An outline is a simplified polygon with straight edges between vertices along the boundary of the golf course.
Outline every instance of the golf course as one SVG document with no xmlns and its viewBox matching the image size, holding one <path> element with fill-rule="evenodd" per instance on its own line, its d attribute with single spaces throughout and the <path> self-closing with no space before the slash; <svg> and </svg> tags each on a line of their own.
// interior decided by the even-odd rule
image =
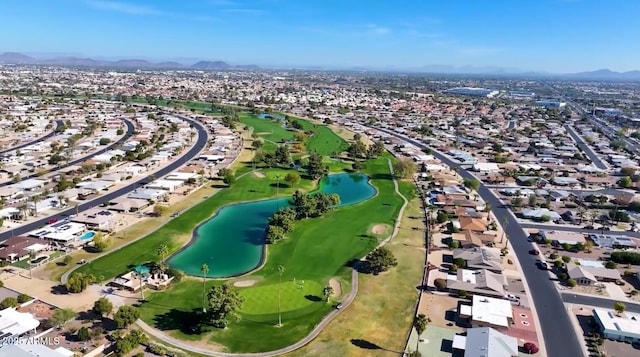
<svg viewBox="0 0 640 357">
<path fill-rule="evenodd" d="M 308 334 L 318 323 L 351 289 L 351 262 L 366 255 L 390 234 L 390 230 L 373 231 L 372 227 L 393 227 L 404 200 L 395 191 L 389 165 L 395 159 L 387 153 L 364 161 L 359 173 L 352 172 L 350 160 L 337 157 L 350 145 L 327 127 L 294 117 L 308 135 L 304 143 L 305 152 L 293 154 L 294 158 L 304 161 L 311 152 L 320 153 L 331 174 L 320 180 L 312 180 L 302 167 L 271 167 L 259 164 L 254 172 L 252 162 L 237 163 L 233 170 L 241 173 L 231 185 L 182 213 L 154 232 L 122 248 L 105 255 L 82 266 L 76 271 L 95 276 L 104 281 L 125 273 L 137 265 L 159 261 L 158 246 L 166 245 L 169 252 L 168 265 L 184 271 L 189 275 L 198 275 L 197 267 L 206 262 L 209 268 L 208 278 L 237 276 L 229 280 L 218 280 L 187 277 L 166 290 L 145 294 L 146 300 L 140 304 L 141 318 L 150 325 L 174 337 L 186 340 L 210 342 L 211 348 L 232 352 L 258 352 L 274 350 L 293 344 Z M 279 208 L 286 206 L 289 198 L 296 190 L 339 194 L 341 203 L 319 217 L 296 220 L 292 231 L 286 234 L 286 238 L 269 245 L 263 244 L 267 218 Z M 193 319 L 203 310 L 203 293 L 224 282 L 245 299 L 238 311 L 239 319 L 230 319 L 226 329 L 209 327 L 193 330 Z M 241 123 L 253 128 L 254 137 L 264 142 L 262 150 L 273 153 L 277 146 L 295 141 L 294 131 L 282 125 L 281 120 L 243 113 L 238 116 Z M 281 182 L 281 178 L 291 173 L 299 174 L 300 180 L 293 184 Z M 338 287 L 327 302 L 323 290 L 329 285 Z M 214 224 L 232 223 L 224 229 Z M 208 230 L 201 230 L 209 224 L 215 225 Z M 244 264 L 232 265 L 244 259 Z"/>
</svg>

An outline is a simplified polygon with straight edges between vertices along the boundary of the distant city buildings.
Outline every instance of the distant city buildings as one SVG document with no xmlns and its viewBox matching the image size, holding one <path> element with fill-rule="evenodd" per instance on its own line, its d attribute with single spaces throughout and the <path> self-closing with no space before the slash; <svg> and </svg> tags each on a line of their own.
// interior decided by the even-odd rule
<svg viewBox="0 0 640 357">
<path fill-rule="evenodd" d="M 444 89 L 443 93 L 458 95 L 470 96 L 477 97 L 485 97 L 490 98 L 496 96 L 500 92 L 496 90 L 487 89 L 483 88 L 465 87 L 458 87 L 445 90 Z"/>
<path fill-rule="evenodd" d="M 562 108 L 566 106 L 566 103 L 562 102 L 545 100 L 535 101 L 535 105 L 540 107 L 551 108 Z"/>
</svg>

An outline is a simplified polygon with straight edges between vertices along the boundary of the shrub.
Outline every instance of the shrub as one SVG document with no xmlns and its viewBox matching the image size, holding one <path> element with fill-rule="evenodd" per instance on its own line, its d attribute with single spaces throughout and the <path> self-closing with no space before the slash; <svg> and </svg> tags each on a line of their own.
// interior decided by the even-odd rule
<svg viewBox="0 0 640 357">
<path fill-rule="evenodd" d="M 568 278 L 568 274 L 566 273 L 560 273 L 559 275 L 559 279 L 563 281 L 567 280 Z"/>
<path fill-rule="evenodd" d="M 552 260 L 556 260 L 558 258 L 558 254 L 554 253 L 551 253 L 549 257 Z"/>
<path fill-rule="evenodd" d="M 577 286 L 577 284 L 576 280 L 572 279 L 569 279 L 567 282 L 567 283 L 569 287 L 573 287 Z"/>
<path fill-rule="evenodd" d="M 86 341 L 90 340 L 91 337 L 88 328 L 83 326 L 83 327 L 80 328 L 77 333 L 77 336 L 80 341 Z"/>
<path fill-rule="evenodd" d="M 617 268 L 617 264 L 613 261 L 607 261 L 605 265 L 605 268 L 610 269 L 615 269 Z"/>
<path fill-rule="evenodd" d="M 534 354 L 539 352 L 539 349 L 537 345 L 533 343 L 529 342 L 526 342 L 523 347 L 525 352 L 529 354 Z"/>
<path fill-rule="evenodd" d="M 447 282 L 446 280 L 441 278 L 438 278 L 434 280 L 434 284 L 437 290 L 440 291 L 445 291 L 447 287 Z"/>
<path fill-rule="evenodd" d="M 32 300 L 32 297 L 26 294 L 19 294 L 17 298 L 17 302 L 21 304 L 29 301 Z"/>
<path fill-rule="evenodd" d="M 16 307 L 18 304 L 18 302 L 16 298 L 12 297 L 8 297 L 1 301 L 0 303 L 0 309 L 4 309 L 12 307 Z"/>
<path fill-rule="evenodd" d="M 571 260 L 572 259 L 568 256 L 562 256 L 562 258 L 561 258 L 564 263 L 569 263 Z"/>
<path fill-rule="evenodd" d="M 163 346 L 158 344 L 150 343 L 148 346 L 148 350 L 153 354 L 160 356 L 163 356 L 167 354 L 167 349 Z"/>
<path fill-rule="evenodd" d="M 457 259 L 454 259 L 453 263 L 459 267 L 462 268 L 466 267 L 466 261 L 464 259 L 460 258 L 455 258 Z"/>
<path fill-rule="evenodd" d="M 611 254 L 611 260 L 617 263 L 627 264 L 640 265 L 640 253 L 627 251 L 616 251 L 612 253 Z"/>
</svg>

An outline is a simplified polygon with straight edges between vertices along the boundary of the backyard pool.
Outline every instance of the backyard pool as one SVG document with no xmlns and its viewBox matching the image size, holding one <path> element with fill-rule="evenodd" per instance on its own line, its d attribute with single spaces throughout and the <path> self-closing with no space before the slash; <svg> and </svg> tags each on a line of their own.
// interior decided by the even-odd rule
<svg viewBox="0 0 640 357">
<path fill-rule="evenodd" d="M 263 259 L 265 231 L 269 218 L 280 208 L 289 207 L 289 197 L 235 204 L 222 207 L 216 214 L 195 229 L 191 243 L 168 259 L 169 265 L 190 275 L 201 276 L 200 268 L 203 263 L 207 264 L 210 270 L 207 276 L 218 278 L 236 276 L 250 271 L 259 266 Z M 335 193 L 340 196 L 340 207 L 359 203 L 376 195 L 376 189 L 370 184 L 367 175 L 342 173 L 330 175 L 322 179 L 320 183 L 319 192 L 331 194 Z"/>
<path fill-rule="evenodd" d="M 79 241 L 88 241 L 93 239 L 96 233 L 95 231 L 88 231 L 83 234 L 83 235 L 78 238 Z"/>
</svg>

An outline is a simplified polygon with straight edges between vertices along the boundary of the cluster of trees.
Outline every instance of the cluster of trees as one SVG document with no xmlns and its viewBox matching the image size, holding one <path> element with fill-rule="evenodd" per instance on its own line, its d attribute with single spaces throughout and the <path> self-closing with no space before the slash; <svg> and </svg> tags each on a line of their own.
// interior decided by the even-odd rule
<svg viewBox="0 0 640 357">
<path fill-rule="evenodd" d="M 611 260 L 617 263 L 624 264 L 640 265 L 640 253 L 633 252 L 629 251 L 615 251 L 611 253 Z"/>
<path fill-rule="evenodd" d="M 296 218 L 296 213 L 293 209 L 289 208 L 285 208 L 277 211 L 274 215 L 269 218 L 268 222 L 266 238 L 266 242 L 270 244 L 275 243 L 275 242 L 284 238 L 286 234 L 292 230 L 294 226 L 294 222 Z"/>
<path fill-rule="evenodd" d="M 105 251 L 111 244 L 111 240 L 109 238 L 105 238 L 103 234 L 99 231 L 94 237 L 92 243 L 92 250 L 98 253 Z"/>
<path fill-rule="evenodd" d="M 362 136 L 359 134 L 355 134 L 353 143 L 348 147 L 347 152 L 351 158 L 355 160 L 364 158 L 367 159 L 371 159 L 377 157 L 382 154 L 385 150 L 383 142 L 379 141 L 373 144 L 368 146 L 362 142 Z"/>
<path fill-rule="evenodd" d="M 274 215 L 270 217 L 266 232 L 266 242 L 270 244 L 278 241 L 284 239 L 285 235 L 293 229 L 295 220 L 312 217 L 318 217 L 327 212 L 330 208 L 339 204 L 340 200 L 337 194 L 318 193 L 311 195 L 298 190 L 295 192 L 290 202 L 295 208 L 284 208 L 277 211 Z"/>
<path fill-rule="evenodd" d="M 74 293 L 79 293 L 85 290 L 88 285 L 95 282 L 96 280 L 94 276 L 90 274 L 87 275 L 79 272 L 73 272 L 66 282 L 65 287 L 69 292 Z"/>
<path fill-rule="evenodd" d="M 312 195 L 298 190 L 293 195 L 290 202 L 294 207 L 296 215 L 296 219 L 299 219 L 312 217 L 318 217 L 327 212 L 332 206 L 337 206 L 340 202 L 339 195 L 335 194 L 317 193 Z"/>
<path fill-rule="evenodd" d="M 116 356 L 124 356 L 128 354 L 138 346 L 148 342 L 148 337 L 142 331 L 138 329 L 134 329 L 128 334 L 116 334 L 115 341 L 116 340 L 114 353 L 115 351 Z"/>
<path fill-rule="evenodd" d="M 396 267 L 398 263 L 397 260 L 391 251 L 387 247 L 382 246 L 374 250 L 367 255 L 366 260 L 362 263 L 364 264 L 363 269 L 365 271 L 376 275 L 380 273 L 388 270 L 392 267 Z"/>
<path fill-rule="evenodd" d="M 410 178 L 416 173 L 417 169 L 417 165 L 412 159 L 408 158 L 399 158 L 393 165 L 394 174 L 400 178 Z"/>
<path fill-rule="evenodd" d="M 465 178 L 463 182 L 464 186 L 471 189 L 476 191 L 479 189 L 480 185 L 480 181 L 473 179 Z"/>
<path fill-rule="evenodd" d="M 236 182 L 236 177 L 234 172 L 233 171 L 226 168 L 223 168 L 218 171 L 218 176 L 223 179 L 223 182 L 227 185 L 231 185 Z"/>
</svg>

